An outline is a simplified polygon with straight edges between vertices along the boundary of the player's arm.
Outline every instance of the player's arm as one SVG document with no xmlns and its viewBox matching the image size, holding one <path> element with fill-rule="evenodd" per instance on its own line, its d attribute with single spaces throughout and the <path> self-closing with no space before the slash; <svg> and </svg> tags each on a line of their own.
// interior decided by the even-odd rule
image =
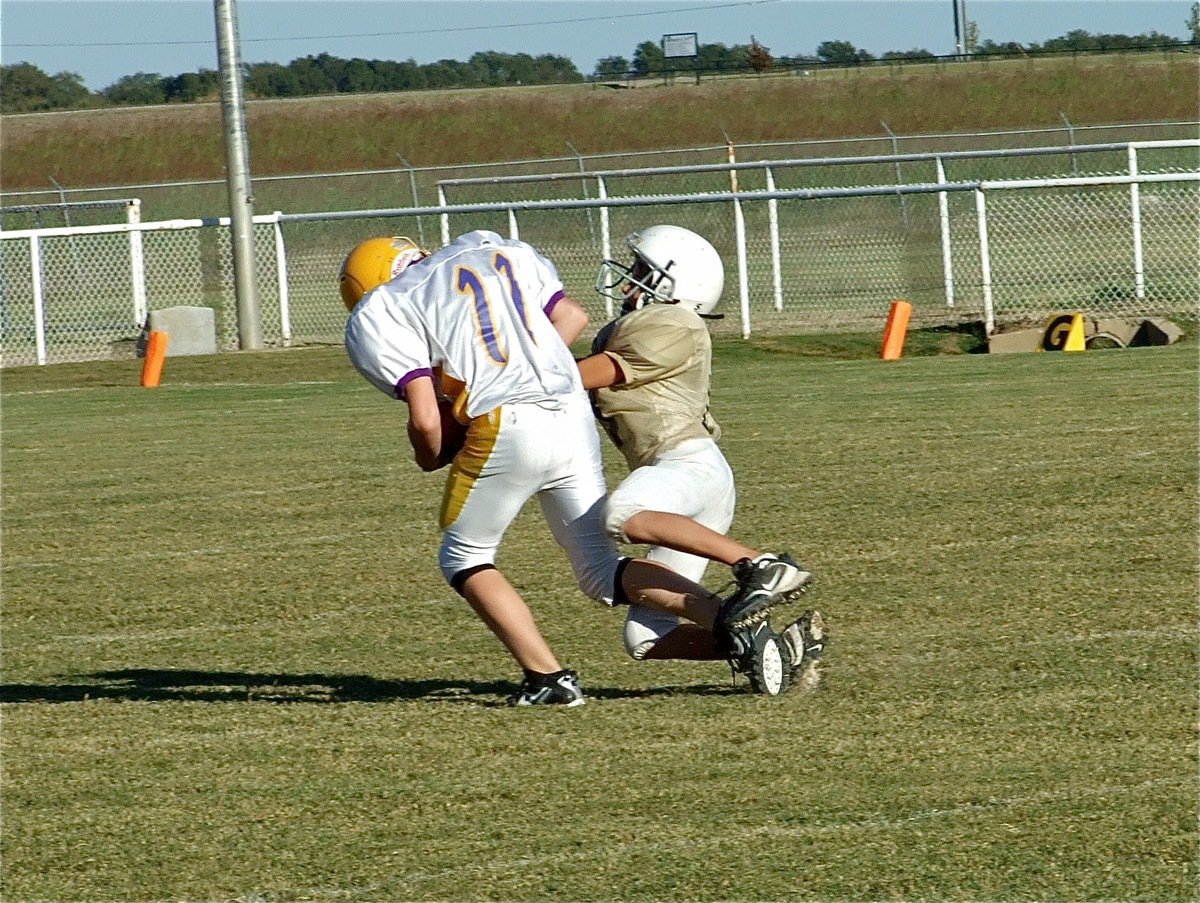
<svg viewBox="0 0 1200 903">
<path fill-rule="evenodd" d="M 669 322 L 649 323 L 640 319 L 636 327 L 627 328 L 608 336 L 602 352 L 577 361 L 584 386 L 587 390 L 617 386 L 632 388 L 673 377 L 688 367 L 696 347 L 691 330 Z"/>
<path fill-rule="evenodd" d="M 411 380 L 405 385 L 405 397 L 408 405 L 409 415 L 407 428 L 409 441 L 413 449 L 416 463 L 424 471 L 436 470 L 445 463 L 441 459 L 442 434 L 440 410 L 433 380 L 425 375 Z"/>
<path fill-rule="evenodd" d="M 589 391 L 594 389 L 605 388 L 622 384 L 625 380 L 625 376 L 616 357 L 603 352 L 578 360 L 577 363 L 584 389 Z"/>
<path fill-rule="evenodd" d="M 548 314 L 550 321 L 565 343 L 569 346 L 581 335 L 589 320 L 588 314 L 580 304 L 567 296 L 563 295 L 555 301 Z"/>
</svg>

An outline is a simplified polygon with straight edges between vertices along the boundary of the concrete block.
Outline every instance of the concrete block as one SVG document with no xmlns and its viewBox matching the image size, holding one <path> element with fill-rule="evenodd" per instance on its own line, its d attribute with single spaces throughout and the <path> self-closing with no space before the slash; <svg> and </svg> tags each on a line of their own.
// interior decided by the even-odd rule
<svg viewBox="0 0 1200 903">
<path fill-rule="evenodd" d="M 1038 329 L 1022 329 L 999 333 L 993 333 L 988 340 L 988 353 L 1006 353 L 1029 352 L 1037 351 L 1040 346 L 1044 330 Z"/>
<path fill-rule="evenodd" d="M 1120 346 L 1129 346 L 1141 325 L 1142 321 L 1137 319 L 1117 318 L 1100 318 L 1095 321 L 1095 328 L 1089 338 L 1098 334 L 1104 334 L 1112 337 Z"/>
<path fill-rule="evenodd" d="M 1144 320 L 1129 344 L 1133 346 L 1143 346 L 1166 345 L 1172 344 L 1181 337 L 1182 331 L 1179 327 L 1167 320 L 1160 318 L 1149 318 Z"/>
<path fill-rule="evenodd" d="M 216 354 L 218 350 L 215 311 L 209 307 L 178 306 L 149 312 L 149 327 L 152 332 L 166 332 L 169 336 L 166 357 Z"/>
</svg>

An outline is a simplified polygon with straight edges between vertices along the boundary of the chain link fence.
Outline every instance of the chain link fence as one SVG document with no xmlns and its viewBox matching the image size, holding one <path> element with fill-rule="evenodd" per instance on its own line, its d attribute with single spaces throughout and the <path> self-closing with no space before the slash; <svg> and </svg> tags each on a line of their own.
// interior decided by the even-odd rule
<svg viewBox="0 0 1200 903">
<path fill-rule="evenodd" d="M 623 236 L 651 222 L 673 222 L 696 230 L 713 241 L 726 264 L 727 286 L 715 332 L 728 335 L 880 329 L 892 299 L 910 300 L 916 325 L 1037 319 L 1066 309 L 1096 316 L 1196 316 L 1200 289 L 1200 164 L 1174 172 L 1180 148 L 1153 147 L 1143 150 L 1139 176 L 1121 175 L 1016 181 L 956 181 L 812 189 L 785 182 L 771 191 L 744 179 L 737 194 L 730 191 L 729 172 L 692 174 L 706 180 L 703 193 L 665 193 L 683 180 L 654 182 L 655 195 L 600 198 L 527 199 L 458 206 L 305 213 L 257 217 L 254 232 L 257 289 L 264 341 L 273 346 L 341 342 L 345 314 L 336 289 L 336 272 L 347 249 L 369 234 L 406 234 L 438 247 L 443 224 L 453 234 L 482 227 L 531 242 L 556 262 L 568 292 L 588 308 L 595 329 L 613 313 L 592 289 L 599 259 L 625 256 Z M 215 219 L 0 232 L 0 364 L 8 366 L 133 355 L 148 311 L 184 304 L 216 309 L 220 349 L 237 349 L 237 314 L 228 223 Z M 1170 163 L 1157 174 L 1151 151 Z M 1111 165 L 1129 158 L 1116 150 Z"/>
</svg>

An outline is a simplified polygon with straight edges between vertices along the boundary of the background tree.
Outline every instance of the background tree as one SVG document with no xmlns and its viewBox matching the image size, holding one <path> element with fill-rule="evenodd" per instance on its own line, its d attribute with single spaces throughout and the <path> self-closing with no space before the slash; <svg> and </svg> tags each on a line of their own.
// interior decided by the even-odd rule
<svg viewBox="0 0 1200 903">
<path fill-rule="evenodd" d="M 564 56 L 551 54 L 541 54 L 534 59 L 534 67 L 538 83 L 543 84 L 566 83 L 578 83 L 584 80 L 583 76 L 578 70 L 573 61 Z"/>
<path fill-rule="evenodd" d="M 1007 56 L 1011 57 L 1026 55 L 1027 49 L 1019 42 L 1008 42 L 998 43 L 990 39 L 986 39 L 979 44 L 976 54 L 983 55 Z"/>
<path fill-rule="evenodd" d="M 858 50 L 851 42 L 840 40 L 823 41 L 816 49 L 816 55 L 821 62 L 832 65 L 852 65 L 858 60 Z"/>
<path fill-rule="evenodd" d="M 374 62 L 361 58 L 355 58 L 346 62 L 335 80 L 336 88 L 339 93 L 365 93 L 386 90 L 386 86 L 380 79 Z"/>
<path fill-rule="evenodd" d="M 756 40 L 752 35 L 751 44 L 747 52 L 747 61 L 751 69 L 759 73 L 765 72 L 772 68 L 774 61 L 769 49 Z"/>
<path fill-rule="evenodd" d="M 467 87 L 578 83 L 584 80 L 570 58 L 552 54 L 512 54 L 487 51 L 475 53 L 467 62 L 445 59 L 424 66 L 409 60 L 340 59 L 327 53 L 295 59 L 286 66 L 274 63 L 253 64 L 245 67 L 247 90 L 253 98 L 265 98 Z M 219 74 L 210 68 L 168 77 L 141 72 L 121 79 L 101 92 L 90 93 L 77 73 L 63 72 L 51 77 L 33 64 L 0 65 L 0 112 L 12 113 L 59 109 L 84 109 L 108 104 L 135 105 L 212 100 L 219 96 Z M 670 69 L 676 72 L 765 71 L 783 64 L 793 68 L 818 64 L 851 66 L 874 62 L 875 56 L 845 40 L 823 41 L 814 56 L 802 55 L 777 60 L 753 35 L 750 43 L 730 46 L 718 42 L 698 45 L 696 58 L 670 60 Z M 1013 56 L 1039 52 L 1098 52 L 1136 50 L 1178 45 L 1177 39 L 1153 31 L 1139 35 L 1093 34 L 1079 28 L 1039 45 L 980 40 L 976 22 L 966 22 L 965 41 L 968 53 Z M 646 40 L 637 46 L 631 61 L 617 55 L 598 60 L 594 76 L 601 78 L 621 78 L 665 72 L 668 67 L 660 43 Z M 917 48 L 906 51 L 888 50 L 882 58 L 888 61 L 919 61 L 936 59 L 928 50 Z M 1200 0 L 1194 0 L 1187 23 L 1192 40 L 1200 44 Z"/>
<path fill-rule="evenodd" d="M 643 76 L 653 72 L 661 72 L 665 67 L 665 58 L 661 47 L 653 41 L 647 41 L 638 45 L 633 55 L 632 66 L 634 72 L 639 76 Z"/>
<path fill-rule="evenodd" d="M 291 97 L 302 96 L 300 81 L 293 69 L 276 63 L 249 64 L 246 71 L 245 85 L 247 93 L 258 98 Z"/>
<path fill-rule="evenodd" d="M 302 96 L 334 93 L 336 89 L 336 83 L 335 74 L 331 74 L 328 70 L 328 54 L 323 54 L 319 56 L 308 56 L 294 60 L 288 65 L 297 78 Z"/>
<path fill-rule="evenodd" d="M 220 95 L 218 71 L 207 69 L 201 69 L 195 72 L 185 73 L 169 78 L 163 79 L 162 86 L 168 102 L 192 102 L 217 99 Z"/>
<path fill-rule="evenodd" d="M 79 74 L 65 71 L 51 76 L 33 64 L 22 62 L 14 65 L 0 66 L 0 112 L 11 113 L 70 108 L 86 108 L 98 106 L 100 98 L 87 89 Z"/>
<path fill-rule="evenodd" d="M 880 58 L 884 60 L 907 61 L 931 61 L 936 59 L 936 56 L 929 50 L 922 48 L 916 48 L 904 51 L 886 51 Z"/>
<path fill-rule="evenodd" d="M 599 78 L 624 78 L 630 70 L 630 63 L 626 58 L 619 56 L 611 56 L 600 59 L 597 63 L 593 74 Z"/>
<path fill-rule="evenodd" d="M 102 92 L 109 101 L 118 105 L 149 105 L 166 103 L 167 97 L 163 86 L 164 78 L 156 73 L 139 73 L 123 77 Z"/>
</svg>

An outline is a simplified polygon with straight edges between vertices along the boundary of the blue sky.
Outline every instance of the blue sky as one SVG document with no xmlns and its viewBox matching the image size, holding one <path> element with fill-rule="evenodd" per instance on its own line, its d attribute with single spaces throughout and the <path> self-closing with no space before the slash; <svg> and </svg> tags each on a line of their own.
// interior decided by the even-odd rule
<svg viewBox="0 0 1200 903">
<path fill-rule="evenodd" d="M 598 59 L 610 56 L 631 57 L 637 44 L 669 33 L 696 32 L 701 43 L 743 44 L 755 37 L 777 56 L 810 54 L 825 40 L 846 40 L 873 53 L 922 47 L 940 55 L 954 52 L 953 0 L 569 0 L 389 0 L 236 0 L 242 61 L 287 63 L 296 58 L 325 52 L 343 58 L 413 59 L 422 64 L 445 58 L 465 60 L 478 51 L 551 53 L 571 58 L 584 76 L 592 72 Z M 0 62 L 31 62 L 51 74 L 66 71 L 79 73 L 90 90 L 101 90 L 125 76 L 143 72 L 168 76 L 217 66 L 212 0 L 3 0 L 0 10 Z M 1183 40 L 1192 0 L 966 0 L 968 17 L 978 23 L 982 39 L 1032 44 L 1079 28 L 1094 33 L 1137 34 L 1153 30 Z"/>
</svg>

